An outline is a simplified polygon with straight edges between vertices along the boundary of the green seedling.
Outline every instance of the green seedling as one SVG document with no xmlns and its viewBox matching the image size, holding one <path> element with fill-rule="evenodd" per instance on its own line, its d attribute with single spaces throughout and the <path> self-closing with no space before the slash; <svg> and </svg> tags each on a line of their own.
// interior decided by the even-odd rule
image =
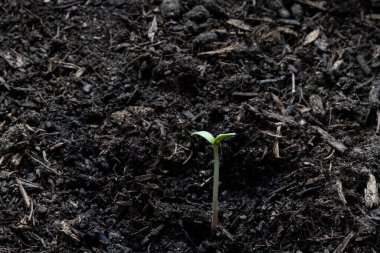
<svg viewBox="0 0 380 253">
<path fill-rule="evenodd" d="M 219 169 L 219 145 L 222 140 L 232 137 L 236 135 L 236 133 L 229 133 L 221 134 L 216 137 L 213 136 L 213 135 L 206 131 L 200 131 L 192 133 L 192 136 L 198 136 L 202 137 L 212 144 L 214 153 L 214 168 L 213 189 L 212 212 L 212 220 L 211 229 L 214 233 L 217 229 L 218 221 L 218 203 Z"/>
</svg>

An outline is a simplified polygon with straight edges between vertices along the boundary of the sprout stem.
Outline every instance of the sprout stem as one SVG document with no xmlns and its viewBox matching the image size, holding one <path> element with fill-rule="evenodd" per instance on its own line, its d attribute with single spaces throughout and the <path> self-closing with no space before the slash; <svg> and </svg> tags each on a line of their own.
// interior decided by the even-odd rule
<svg viewBox="0 0 380 253">
<path fill-rule="evenodd" d="M 212 144 L 214 153 L 214 170 L 213 189 L 212 212 L 212 219 L 211 230 L 212 232 L 216 232 L 218 225 L 218 199 L 219 177 L 219 143 L 225 139 L 232 137 L 236 135 L 236 133 L 228 133 L 220 134 L 216 137 L 215 137 L 210 133 L 206 131 L 198 131 L 192 133 L 192 136 L 199 136 L 205 139 L 210 143 Z"/>
<path fill-rule="evenodd" d="M 213 145 L 214 155 L 214 170 L 213 187 L 213 191 L 212 210 L 212 218 L 211 231 L 215 232 L 217 230 L 218 220 L 218 198 L 219 178 L 219 147 L 218 143 Z"/>
</svg>

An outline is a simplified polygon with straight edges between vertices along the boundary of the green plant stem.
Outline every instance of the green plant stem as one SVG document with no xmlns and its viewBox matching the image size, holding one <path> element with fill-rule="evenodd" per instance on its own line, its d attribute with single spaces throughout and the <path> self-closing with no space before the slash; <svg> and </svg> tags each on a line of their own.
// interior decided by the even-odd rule
<svg viewBox="0 0 380 253">
<path fill-rule="evenodd" d="M 213 187 L 213 191 L 212 210 L 212 220 L 211 229 L 214 233 L 217 229 L 218 221 L 218 198 L 219 178 L 219 145 L 213 145 L 214 155 L 214 170 Z"/>
</svg>

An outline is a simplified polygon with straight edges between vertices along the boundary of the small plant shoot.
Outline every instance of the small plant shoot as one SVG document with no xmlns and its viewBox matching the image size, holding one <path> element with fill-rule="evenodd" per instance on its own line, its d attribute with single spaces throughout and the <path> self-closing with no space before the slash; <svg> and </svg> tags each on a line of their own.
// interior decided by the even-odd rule
<svg viewBox="0 0 380 253">
<path fill-rule="evenodd" d="M 236 133 L 229 133 L 221 134 L 216 137 L 215 137 L 210 133 L 206 131 L 200 131 L 192 133 L 192 136 L 199 136 L 205 139 L 213 146 L 214 156 L 214 168 L 213 189 L 212 212 L 212 220 L 211 229 L 214 233 L 217 229 L 218 221 L 218 199 L 219 177 L 219 144 L 220 144 L 222 140 L 232 137 L 236 135 Z"/>
</svg>

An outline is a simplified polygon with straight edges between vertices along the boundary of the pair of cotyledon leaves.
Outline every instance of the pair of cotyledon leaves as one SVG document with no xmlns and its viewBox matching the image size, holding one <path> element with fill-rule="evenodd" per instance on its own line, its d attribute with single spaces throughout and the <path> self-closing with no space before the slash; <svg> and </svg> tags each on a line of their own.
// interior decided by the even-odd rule
<svg viewBox="0 0 380 253">
<path fill-rule="evenodd" d="M 214 146 L 217 145 L 219 145 L 222 140 L 232 137 L 236 135 L 236 133 L 229 133 L 221 134 L 216 137 L 215 137 L 210 133 L 206 131 L 200 131 L 192 133 L 192 136 L 199 136 L 205 139 Z"/>
</svg>

